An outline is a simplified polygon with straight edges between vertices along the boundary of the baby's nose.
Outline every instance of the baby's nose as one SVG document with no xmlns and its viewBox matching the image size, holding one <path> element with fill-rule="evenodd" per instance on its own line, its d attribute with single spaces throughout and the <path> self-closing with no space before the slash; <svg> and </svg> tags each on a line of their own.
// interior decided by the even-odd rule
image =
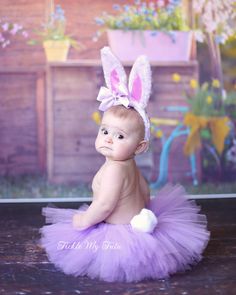
<svg viewBox="0 0 236 295">
<path fill-rule="evenodd" d="M 108 135 L 107 137 L 106 135 L 105 141 L 109 143 L 112 143 L 112 136 Z"/>
</svg>

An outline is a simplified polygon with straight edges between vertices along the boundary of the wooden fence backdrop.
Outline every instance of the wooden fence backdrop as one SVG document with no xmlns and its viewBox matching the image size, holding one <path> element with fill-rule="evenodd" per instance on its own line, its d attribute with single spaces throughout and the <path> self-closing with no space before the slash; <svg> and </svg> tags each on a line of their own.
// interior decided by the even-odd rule
<svg viewBox="0 0 236 295">
<path fill-rule="evenodd" d="M 27 45 L 27 39 L 18 36 L 11 39 L 12 43 L 5 49 L 0 48 L 0 175 L 11 175 L 46 172 L 45 103 L 46 103 L 45 88 L 45 83 L 46 61 L 43 49 L 41 45 L 31 46 Z M 96 1 L 88 0 L 69 0 L 65 1 L 55 1 L 55 4 L 60 4 L 65 11 L 67 22 L 67 32 L 72 34 L 74 38 L 83 43 L 84 47 L 83 51 L 77 51 L 72 48 L 69 53 L 69 59 L 76 59 L 99 58 L 99 49 L 108 43 L 105 34 L 95 43 L 92 39 L 95 33 L 98 28 L 94 20 L 95 16 L 101 15 L 102 11 L 111 11 L 113 3 L 117 2 L 112 0 L 106 1 L 100 0 Z M 17 1 L 7 0 L 0 0 L 0 19 L 4 21 L 15 22 L 22 25 L 26 29 L 29 34 L 29 39 L 36 37 L 34 29 L 39 29 L 48 14 L 49 0 L 41 1 L 37 1 L 21 0 Z"/>
<path fill-rule="evenodd" d="M 97 109 L 94 103 L 99 85 L 103 82 L 100 77 L 100 84 L 95 84 L 91 79 L 87 88 L 88 96 L 80 92 L 78 81 L 84 84 L 88 73 L 77 68 L 63 69 L 64 73 L 57 72 L 57 79 L 64 77 L 59 82 L 48 85 L 46 74 L 46 61 L 42 45 L 29 46 L 23 38 L 16 37 L 10 46 L 4 49 L 0 48 L 0 175 L 12 175 L 44 173 L 48 172 L 52 180 L 67 181 L 71 180 L 88 182 L 99 161 L 93 161 L 91 155 L 92 146 L 96 128 L 91 120 L 89 111 Z M 132 3 L 133 0 L 118 1 L 88 0 L 55 1 L 55 4 L 61 4 L 67 18 L 67 32 L 84 44 L 84 49 L 78 52 L 74 49 L 70 49 L 69 60 L 98 60 L 100 48 L 108 44 L 105 33 L 95 44 L 92 39 L 98 27 L 93 19 L 104 11 L 112 11 L 112 5 L 117 2 L 121 4 Z M 180 68 L 154 68 L 154 100 L 150 109 L 151 115 L 179 117 L 179 114 L 169 114 L 161 112 L 160 106 L 181 103 L 183 104 L 184 100 L 181 88 L 176 93 L 176 86 L 170 80 L 171 74 L 176 71 L 182 73 L 186 82 L 191 77 L 198 76 L 197 63 Z M 17 1 L 7 0 L 0 0 L 0 20 L 16 22 L 24 26 L 29 34 L 29 39 L 35 37 L 34 29 L 40 28 L 48 13 L 49 0 L 41 1 L 21 0 Z M 52 111 L 56 113 L 52 126 L 46 124 L 46 117 L 50 117 L 52 113 L 48 112 L 46 106 L 48 99 L 46 95 L 46 89 L 50 86 L 50 91 L 63 91 L 63 98 L 56 98 Z M 91 127 L 93 131 L 90 135 L 90 140 L 86 141 L 80 134 L 75 135 L 73 131 L 80 127 L 77 120 L 80 124 L 84 123 L 83 127 L 85 131 Z M 177 168 L 171 172 L 174 180 L 179 174 L 178 169 L 183 166 L 182 161 L 183 157 L 178 158 L 174 156 L 171 158 L 172 166 Z M 54 137 L 55 146 L 51 150 L 47 148 L 47 143 L 51 141 L 50 136 Z M 74 160 L 81 154 L 81 165 L 76 167 Z M 70 94 L 73 88 L 79 96 L 70 98 Z M 69 154 L 71 152 L 71 165 L 67 166 Z M 53 126 L 55 134 L 48 130 Z M 161 151 L 157 144 L 157 155 Z M 157 156 L 155 166 L 158 167 L 158 156 Z M 154 177 L 159 172 L 155 168 Z M 60 145 L 64 148 L 59 152 Z M 78 108 L 78 118 L 75 112 Z M 71 88 L 68 93 L 68 84 Z M 65 114 L 59 110 L 65 110 Z M 86 121 L 82 117 L 86 115 Z M 61 156 L 64 152 L 64 160 Z M 53 158 L 53 164 L 49 161 Z M 86 164 L 87 158 L 90 162 Z"/>
</svg>

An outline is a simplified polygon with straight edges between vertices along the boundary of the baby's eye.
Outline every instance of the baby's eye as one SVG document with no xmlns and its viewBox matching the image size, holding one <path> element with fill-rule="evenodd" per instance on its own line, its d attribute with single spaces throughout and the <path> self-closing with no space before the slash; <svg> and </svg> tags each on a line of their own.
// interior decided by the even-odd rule
<svg viewBox="0 0 236 295">
<path fill-rule="evenodd" d="M 107 135 L 108 133 L 108 131 L 104 128 L 101 129 L 102 134 Z"/>
<path fill-rule="evenodd" d="M 124 139 L 124 136 L 122 134 L 118 134 L 117 137 L 119 139 Z"/>
</svg>

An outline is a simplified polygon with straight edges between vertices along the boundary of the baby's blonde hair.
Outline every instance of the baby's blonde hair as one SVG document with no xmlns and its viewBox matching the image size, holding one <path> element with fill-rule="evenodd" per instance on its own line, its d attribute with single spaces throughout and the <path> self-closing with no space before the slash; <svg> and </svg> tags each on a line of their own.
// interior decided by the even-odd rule
<svg viewBox="0 0 236 295">
<path fill-rule="evenodd" d="M 143 140 L 145 135 L 145 127 L 142 119 L 138 112 L 133 108 L 127 108 L 121 105 L 116 105 L 118 106 L 113 106 L 105 112 L 113 115 L 119 118 L 128 119 L 131 121 L 129 122 L 134 122 L 136 127 L 136 129 L 140 134 L 141 139 Z"/>
</svg>

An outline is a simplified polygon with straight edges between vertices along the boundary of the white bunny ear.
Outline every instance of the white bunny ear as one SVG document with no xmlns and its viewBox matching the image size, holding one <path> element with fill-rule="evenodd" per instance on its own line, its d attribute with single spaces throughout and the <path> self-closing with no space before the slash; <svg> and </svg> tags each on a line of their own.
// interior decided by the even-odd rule
<svg viewBox="0 0 236 295">
<path fill-rule="evenodd" d="M 124 69 L 121 63 L 118 59 L 112 52 L 109 47 L 103 47 L 101 51 L 101 57 L 104 74 L 106 84 L 108 88 L 112 90 L 116 90 L 118 85 L 121 83 L 125 85 L 126 85 L 127 81 L 127 77 Z"/>
<path fill-rule="evenodd" d="M 150 96 L 151 90 L 151 70 L 149 62 L 146 56 L 142 55 L 137 58 L 132 68 L 129 78 L 129 91 L 131 95 L 131 96 L 130 100 L 135 104 L 139 106 L 144 109 L 146 108 Z"/>
</svg>

